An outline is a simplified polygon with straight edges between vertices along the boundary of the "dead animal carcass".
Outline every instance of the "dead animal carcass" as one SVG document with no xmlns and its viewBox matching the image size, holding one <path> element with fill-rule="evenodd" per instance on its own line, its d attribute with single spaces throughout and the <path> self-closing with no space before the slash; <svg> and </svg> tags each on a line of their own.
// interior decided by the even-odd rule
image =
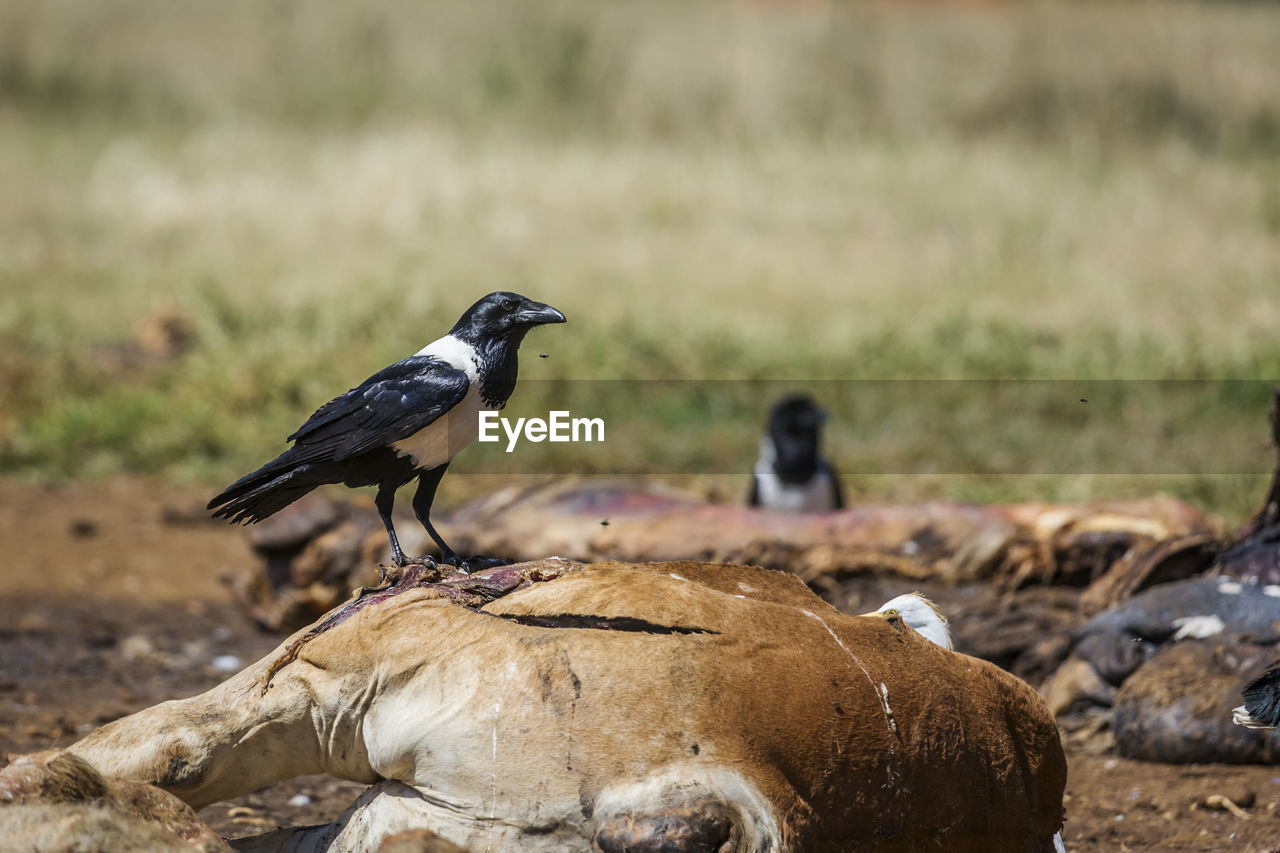
<svg viewBox="0 0 1280 853">
<path fill-rule="evenodd" d="M 295 775 L 322 772 L 372 785 L 337 822 L 235 842 L 246 849 L 365 851 L 394 833 L 424 829 L 467 849 L 536 851 L 660 849 L 764 851 L 857 850 L 1049 851 L 1062 824 L 1066 766 L 1056 727 L 1044 703 L 1027 685 L 990 664 L 937 647 L 895 617 L 843 615 L 815 597 L 795 575 L 765 569 L 702 563 L 584 565 L 553 559 L 449 578 L 427 578 L 372 593 L 202 696 L 163 704 L 108 724 L 66 750 L 105 776 L 154 784 L 198 808 Z"/>
</svg>

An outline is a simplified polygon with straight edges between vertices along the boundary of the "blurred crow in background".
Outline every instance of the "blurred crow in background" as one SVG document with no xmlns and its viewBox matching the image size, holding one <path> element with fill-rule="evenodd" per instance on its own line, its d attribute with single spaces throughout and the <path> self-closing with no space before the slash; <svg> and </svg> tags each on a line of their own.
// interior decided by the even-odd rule
<svg viewBox="0 0 1280 853">
<path fill-rule="evenodd" d="M 249 524 L 267 518 L 323 484 L 342 483 L 350 487 L 377 486 L 375 504 L 386 528 L 398 567 L 408 562 L 398 542 L 391 516 L 396 490 L 416 476 L 420 482 L 412 504 L 416 515 L 441 551 L 444 561 L 467 568 L 429 522 L 429 513 L 439 482 L 454 455 L 477 438 L 479 411 L 502 409 L 514 390 L 518 369 L 517 350 L 528 331 L 537 325 L 566 322 L 563 314 L 554 308 L 511 292 L 494 292 L 480 299 L 464 313 L 448 334 L 413 355 L 378 372 L 353 389 L 320 407 L 289 439 L 295 446 L 236 482 L 208 503 L 215 516 Z"/>
<path fill-rule="evenodd" d="M 843 508 L 843 498 L 840 483 L 830 466 L 819 454 L 821 426 L 827 415 L 807 395 L 793 394 L 782 398 L 774 405 L 768 423 L 767 431 L 760 441 L 760 455 L 755 465 L 749 505 L 767 509 L 798 512 L 824 512 Z"/>
</svg>

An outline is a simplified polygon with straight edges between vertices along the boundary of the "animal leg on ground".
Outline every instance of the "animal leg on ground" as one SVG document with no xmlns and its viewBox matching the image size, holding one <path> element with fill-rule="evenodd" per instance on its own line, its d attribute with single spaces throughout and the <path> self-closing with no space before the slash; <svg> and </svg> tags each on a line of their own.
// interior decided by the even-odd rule
<svg viewBox="0 0 1280 853">
<path fill-rule="evenodd" d="M 245 794 L 274 782 L 301 775 L 325 772 L 369 784 L 377 779 L 362 749 L 335 759 L 324 746 L 323 737 L 359 744 L 359 739 L 344 731 L 320 733 L 310 712 L 315 707 L 332 708 L 338 705 L 336 692 L 344 686 L 344 679 L 316 680 L 301 688 L 285 670 L 265 692 L 261 687 L 272 661 L 263 659 L 207 693 L 186 699 L 162 703 L 105 725 L 67 749 L 105 776 L 158 785 L 196 808 Z"/>
</svg>

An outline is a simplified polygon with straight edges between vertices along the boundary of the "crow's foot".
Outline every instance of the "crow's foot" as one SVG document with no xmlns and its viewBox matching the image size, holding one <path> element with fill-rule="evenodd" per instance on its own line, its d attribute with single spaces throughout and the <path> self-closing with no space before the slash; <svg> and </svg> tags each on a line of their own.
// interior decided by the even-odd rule
<svg viewBox="0 0 1280 853">
<path fill-rule="evenodd" d="M 454 566 L 463 574 L 470 574 L 487 569 L 515 564 L 515 560 L 508 558 L 499 558 L 476 555 L 464 558 L 455 554 L 441 560 L 446 564 Z"/>
<path fill-rule="evenodd" d="M 359 596 L 385 591 L 396 586 L 403 586 L 406 579 L 411 586 L 428 574 L 441 574 L 439 564 L 432 556 L 425 555 L 417 558 L 404 558 L 403 562 L 397 562 L 390 564 L 379 564 L 378 569 L 380 573 L 379 586 L 361 589 Z"/>
</svg>

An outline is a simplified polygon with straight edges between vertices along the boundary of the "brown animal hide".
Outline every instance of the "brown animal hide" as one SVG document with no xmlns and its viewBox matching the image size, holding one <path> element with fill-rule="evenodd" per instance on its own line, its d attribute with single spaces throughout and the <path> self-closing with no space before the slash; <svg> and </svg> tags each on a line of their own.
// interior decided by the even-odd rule
<svg viewBox="0 0 1280 853">
<path fill-rule="evenodd" d="M 955 641 L 958 649 L 996 664 L 1033 684 L 1039 684 L 1053 672 L 1071 649 L 1070 632 L 1078 622 L 1075 590 L 1061 587 L 1031 587 L 1014 594 L 981 596 L 974 604 L 950 611 L 956 615 L 952 620 Z"/>
<path fill-rule="evenodd" d="M 618 559 L 635 561 L 693 559 L 751 564 L 794 571 L 813 586 L 826 589 L 850 577 L 885 574 L 911 581 L 931 580 L 949 584 L 992 579 L 1003 591 L 1048 584 L 1082 587 L 1104 574 L 1117 560 L 1133 559 L 1166 539 L 1209 532 L 1209 521 L 1188 505 L 1168 498 L 1074 505 L 1032 504 L 982 506 L 948 502 L 865 506 L 824 514 L 777 513 L 741 506 L 702 503 L 682 495 L 609 483 L 591 483 L 568 480 L 526 488 L 508 488 L 457 511 L 440 527 L 460 551 L 532 559 L 551 554 L 582 560 Z M 252 541 L 265 563 L 235 585 L 259 622 L 272 629 L 295 629 L 337 602 L 344 592 L 375 580 L 368 565 L 386 548 L 386 537 L 372 510 L 323 503 L 320 498 L 287 509 L 266 523 Z"/>
<path fill-rule="evenodd" d="M 0 845 L 3 849 L 53 853 L 71 850 L 100 850 L 115 853 L 178 853 L 230 851 L 229 847 L 187 805 L 162 790 L 140 782 L 105 778 L 84 760 L 66 751 L 52 751 L 19 757 L 0 771 Z"/>
<path fill-rule="evenodd" d="M 1114 704 L 1115 688 L 1104 680 L 1090 663 L 1071 654 L 1042 686 L 1040 691 L 1055 716 L 1061 715 L 1080 704 L 1110 708 Z"/>
<path fill-rule="evenodd" d="M 1189 535 L 1176 536 L 1156 542 L 1149 547 L 1131 550 L 1114 562 L 1108 570 L 1086 588 L 1079 598 L 1079 610 L 1083 616 L 1092 616 L 1152 586 L 1187 579 L 1207 570 L 1222 549 L 1221 541 L 1214 535 L 1206 533 L 1194 533 Z"/>
<path fill-rule="evenodd" d="M 1273 731 L 1244 728 L 1233 723 L 1231 709 L 1240 704 L 1240 691 L 1248 676 L 1275 658 L 1275 648 L 1215 640 L 1187 640 L 1163 647 L 1124 682 L 1116 695 L 1113 724 L 1118 752 L 1126 757 L 1171 763 L 1274 763 L 1280 756 L 1280 735 Z"/>
<path fill-rule="evenodd" d="M 1084 586 L 1123 554 L 1173 536 L 1209 529 L 1204 516 L 1187 504 L 1166 498 L 1127 502 L 1096 502 L 1077 505 L 1044 504 L 978 505 L 939 501 L 910 505 L 869 505 L 823 514 L 777 513 L 733 505 L 704 504 L 611 484 L 591 485 L 566 481 L 532 489 L 509 489 L 468 506 L 451 518 L 452 529 L 466 546 L 485 553 L 550 553 L 585 559 L 698 559 L 755 564 L 794 571 L 806 580 L 874 572 L 890 573 L 909 579 L 928 578 L 952 583 L 992 578 L 1007 590 L 1033 583 Z"/>
<path fill-rule="evenodd" d="M 393 833 L 423 828 L 465 848 L 494 850 L 887 851 L 1048 851 L 1061 825 L 1066 766 L 1056 727 L 1044 703 L 1027 685 L 993 665 L 933 645 L 895 618 L 843 615 L 816 597 L 792 573 L 697 562 L 581 565 L 553 559 L 408 588 L 283 644 L 280 649 L 202 696 L 162 704 L 106 725 L 67 750 L 107 776 L 160 785 L 197 808 L 293 775 L 321 772 L 374 785 L 336 824 L 296 830 L 278 849 L 368 850 Z"/>
<path fill-rule="evenodd" d="M 441 838 L 428 830 L 418 829 L 396 833 L 385 837 L 377 849 L 377 853 L 468 853 L 464 849 Z"/>
</svg>

